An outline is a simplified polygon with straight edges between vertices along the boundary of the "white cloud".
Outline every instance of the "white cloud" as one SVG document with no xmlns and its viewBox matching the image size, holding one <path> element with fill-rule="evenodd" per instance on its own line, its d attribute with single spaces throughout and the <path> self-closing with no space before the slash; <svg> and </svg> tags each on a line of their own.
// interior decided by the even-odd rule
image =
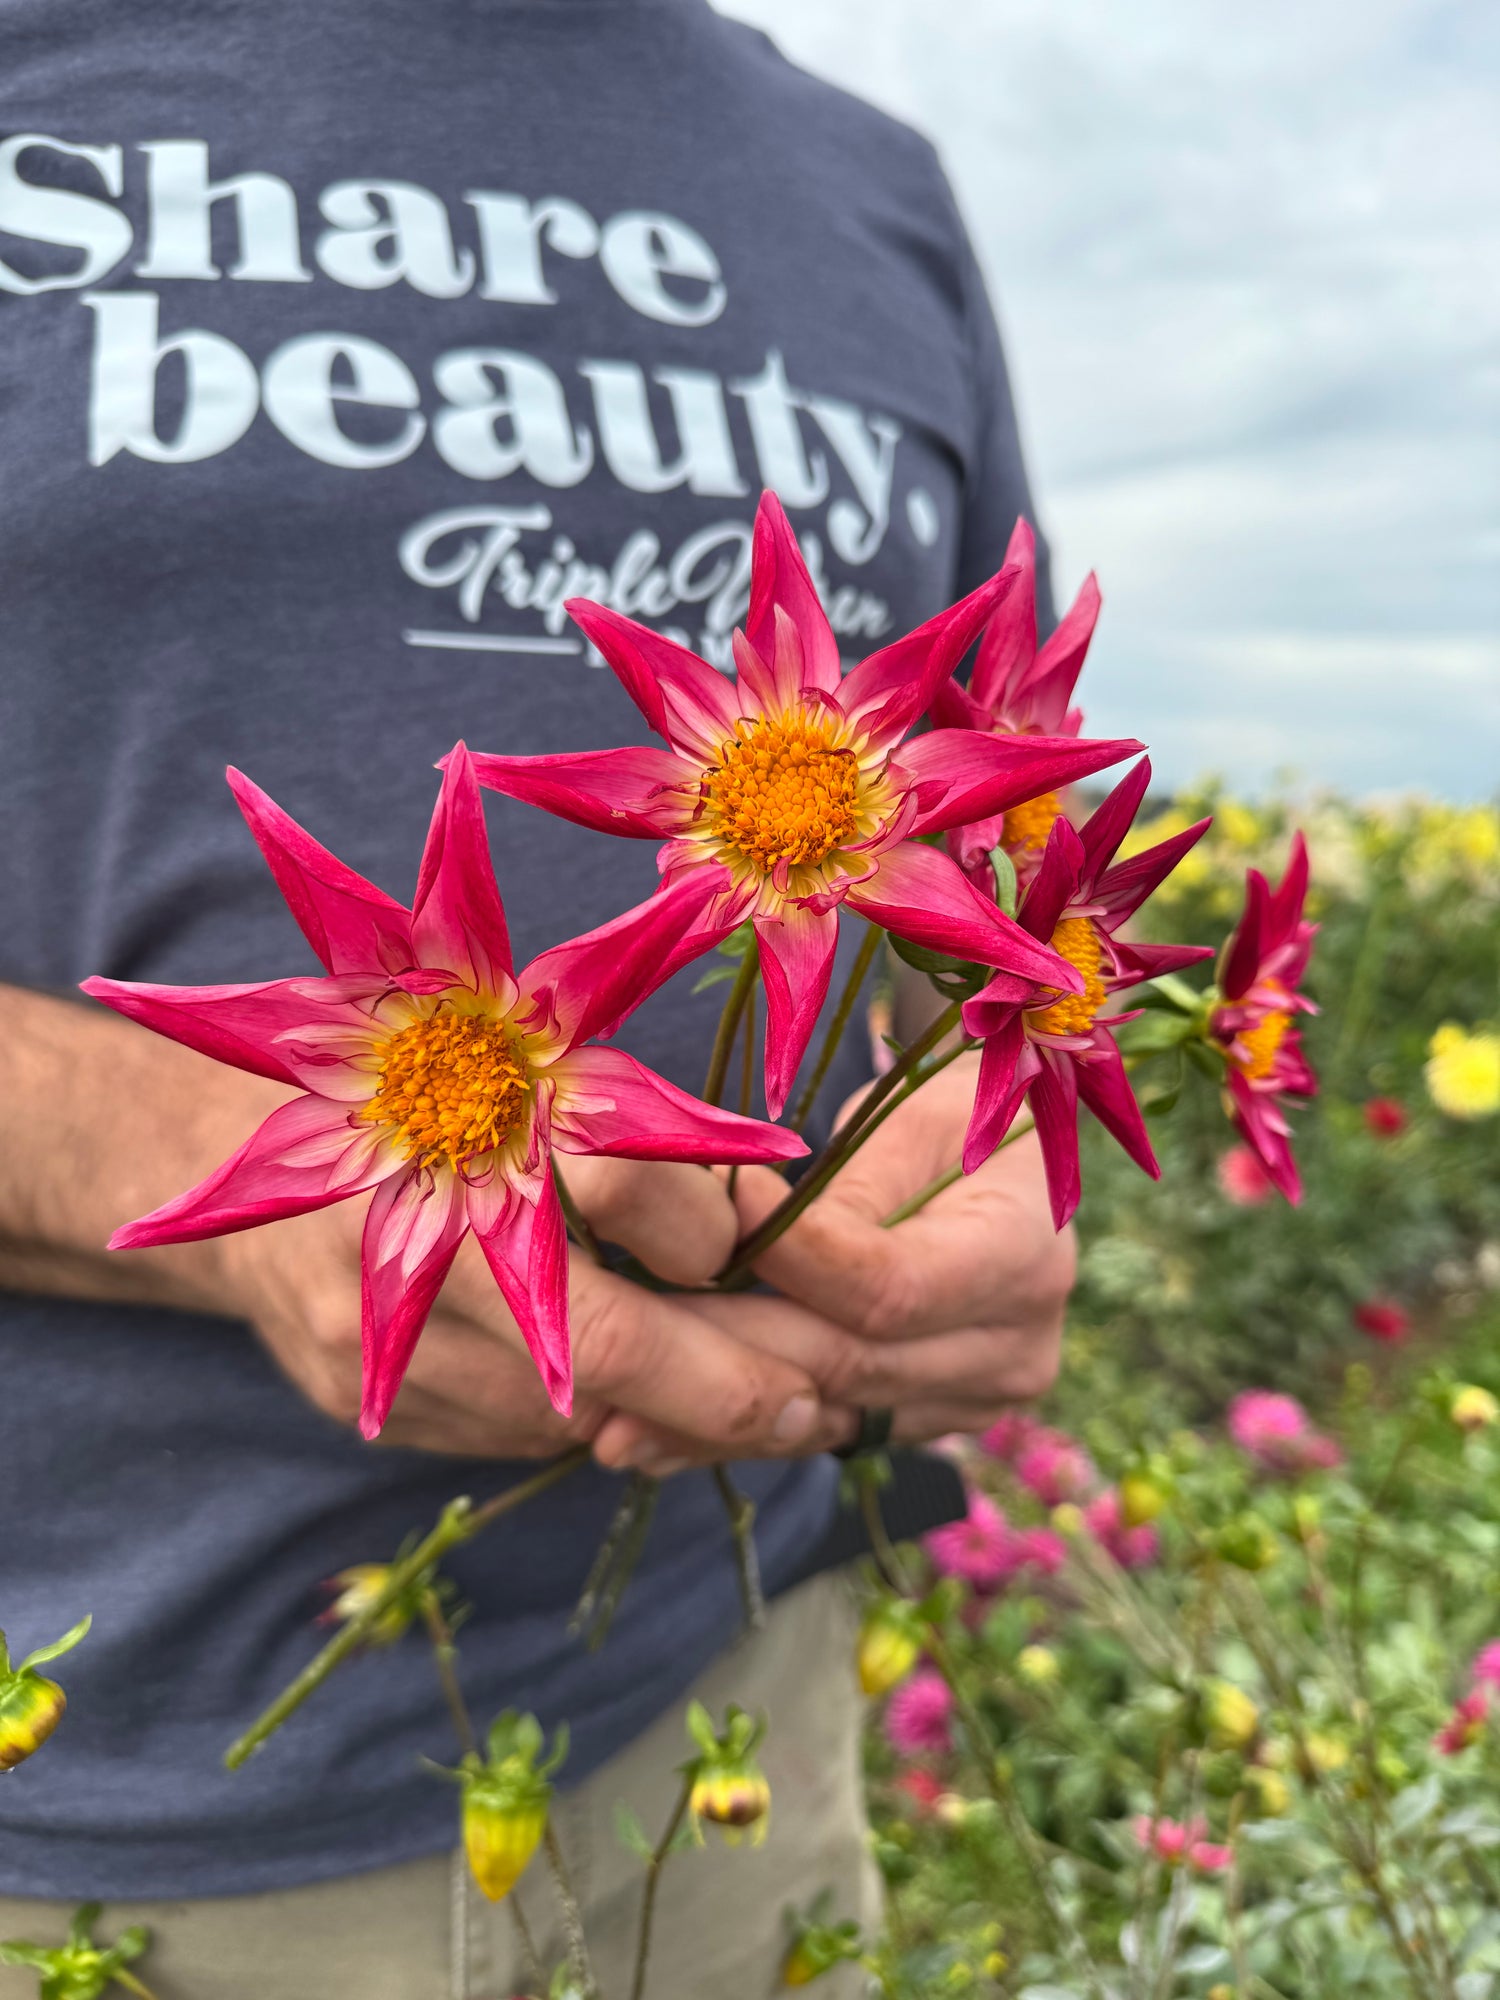
<svg viewBox="0 0 1500 2000">
<path fill-rule="evenodd" d="M 1460 797 L 1492 794 L 1500 769 L 1500 284 L 1500 15 L 1484 0 L 1265 0 L 1252 11 L 1209 0 L 947 0 L 717 0 L 772 32 L 787 54 L 939 137 L 1002 314 L 1038 496 L 1066 596 L 1089 566 L 1100 571 L 1108 608 L 1085 685 L 1095 723 L 1146 736 L 1169 783 L 1210 764 L 1238 782 L 1257 783 L 1278 766 L 1364 790 L 1409 783 Z"/>
</svg>

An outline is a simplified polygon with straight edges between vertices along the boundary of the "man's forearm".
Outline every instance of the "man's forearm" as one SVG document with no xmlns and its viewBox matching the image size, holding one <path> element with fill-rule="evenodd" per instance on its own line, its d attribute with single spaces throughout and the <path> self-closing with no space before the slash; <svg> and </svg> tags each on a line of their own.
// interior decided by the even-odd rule
<svg viewBox="0 0 1500 2000">
<path fill-rule="evenodd" d="M 193 1185 L 230 1153 L 287 1093 L 278 1086 L 232 1071 L 90 1005 L 0 985 L 0 1290 L 200 1307 L 215 1304 L 220 1292 L 220 1253 L 213 1243 L 115 1257 L 104 1248 L 114 1228 Z"/>
</svg>

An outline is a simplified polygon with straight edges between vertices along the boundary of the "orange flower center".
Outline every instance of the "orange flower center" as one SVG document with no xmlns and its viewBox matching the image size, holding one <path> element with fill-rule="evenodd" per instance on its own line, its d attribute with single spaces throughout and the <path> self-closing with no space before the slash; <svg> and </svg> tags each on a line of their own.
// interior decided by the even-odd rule
<svg viewBox="0 0 1500 2000">
<path fill-rule="evenodd" d="M 1291 1010 L 1272 1009 L 1266 1012 L 1252 1026 L 1242 1029 L 1234 1038 L 1232 1047 L 1237 1061 L 1244 1075 L 1253 1082 L 1263 1079 L 1271 1072 L 1285 1037 L 1293 1022 Z M 1278 992 L 1285 992 L 1274 982 L 1267 982 Z"/>
<path fill-rule="evenodd" d="M 1050 947 L 1083 975 L 1086 989 L 1079 995 L 1066 994 L 1043 1009 L 1030 1012 L 1031 1025 L 1044 1033 L 1073 1036 L 1089 1033 L 1106 996 L 1103 944 L 1091 918 L 1065 916 L 1059 921 L 1050 938 Z"/>
<path fill-rule="evenodd" d="M 1035 798 L 1007 808 L 1004 814 L 1002 844 L 1008 852 L 1039 853 L 1045 846 L 1053 826 L 1062 810 L 1056 793 L 1048 792 Z"/>
<path fill-rule="evenodd" d="M 833 747 L 830 727 L 819 719 L 793 714 L 744 722 L 702 778 L 702 795 L 721 841 L 766 874 L 780 862 L 795 865 L 817 864 L 856 834 L 859 785 L 857 762 L 851 750 Z"/>
<path fill-rule="evenodd" d="M 492 1018 L 448 1011 L 441 1006 L 432 1016 L 413 1022 L 389 1038 L 378 1051 L 381 1064 L 377 1091 L 359 1115 L 366 1121 L 394 1126 L 409 1158 L 429 1167 L 445 1160 L 455 1167 L 504 1143 L 525 1121 L 530 1085 L 525 1063 L 504 1024 Z"/>
</svg>

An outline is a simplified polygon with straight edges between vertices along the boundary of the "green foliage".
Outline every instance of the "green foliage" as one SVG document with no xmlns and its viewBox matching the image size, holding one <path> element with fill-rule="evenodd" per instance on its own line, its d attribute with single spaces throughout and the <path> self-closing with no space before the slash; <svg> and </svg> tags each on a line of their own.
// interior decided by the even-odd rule
<svg viewBox="0 0 1500 2000">
<path fill-rule="evenodd" d="M 73 1918 L 66 1943 L 54 1948 L 16 1940 L 0 1943 L 0 1964 L 31 1968 L 37 1972 L 39 2000 L 96 2000 L 116 1983 L 138 1995 L 148 1991 L 127 1968 L 147 1950 L 150 1934 L 144 1926 L 132 1926 L 121 1932 L 111 1947 L 96 1946 L 91 1933 L 101 1911 L 99 1903 L 81 1905 Z"/>
</svg>

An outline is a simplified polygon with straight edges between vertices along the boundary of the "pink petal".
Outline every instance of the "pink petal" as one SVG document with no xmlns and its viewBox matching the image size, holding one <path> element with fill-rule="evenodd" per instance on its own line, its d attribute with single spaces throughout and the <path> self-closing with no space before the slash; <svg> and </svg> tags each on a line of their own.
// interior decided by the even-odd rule
<svg viewBox="0 0 1500 2000">
<path fill-rule="evenodd" d="M 930 713 L 935 727 L 942 729 L 972 729 L 987 733 L 992 729 L 993 720 L 990 714 L 961 683 L 953 678 L 940 683 L 933 700 Z"/>
<path fill-rule="evenodd" d="M 796 1135 L 781 1128 L 709 1106 L 675 1086 L 621 1050 L 593 1047 L 576 1049 L 554 1066 L 557 1094 L 553 1116 L 553 1143 L 562 1151 L 645 1160 L 696 1161 L 719 1164 L 783 1161 L 804 1156 L 809 1149 Z"/>
<path fill-rule="evenodd" d="M 430 1312 L 468 1228 L 462 1181 L 451 1170 L 434 1174 L 413 1168 L 388 1180 L 377 1190 L 366 1218 L 362 1248 L 362 1307 L 363 1393 L 359 1425 L 366 1440 L 377 1436 L 388 1416 Z"/>
<path fill-rule="evenodd" d="M 342 1064 L 343 1053 L 334 1054 L 323 1039 L 331 1028 L 347 1036 L 347 1048 L 371 1047 L 383 1032 L 367 1011 L 346 997 L 351 989 L 373 1000 L 388 984 L 363 976 L 356 980 L 291 979 L 252 985 L 177 987 L 91 978 L 80 989 L 122 1015 L 188 1047 L 247 1072 L 330 1095 L 349 1095 L 334 1082 L 333 1071 Z"/>
<path fill-rule="evenodd" d="M 1027 1040 L 1019 1010 L 983 1043 L 975 1100 L 963 1148 L 963 1170 L 970 1174 L 989 1159 L 1012 1124 L 1023 1102 L 1028 1082 L 1041 1064 Z M 1021 1068 L 1023 1053 L 1029 1059 Z"/>
<path fill-rule="evenodd" d="M 442 781 L 421 862 L 412 913 L 412 940 L 421 966 L 447 969 L 479 993 L 493 994 L 509 986 L 513 966 L 505 914 L 495 879 L 478 782 L 466 747 L 461 741 L 444 761 Z"/>
<path fill-rule="evenodd" d="M 549 1028 L 559 1043 L 570 1048 L 597 1035 L 608 1035 L 684 963 L 712 948 L 739 920 L 732 907 L 718 925 L 704 922 L 710 907 L 729 885 L 728 871 L 718 864 L 706 863 L 680 871 L 651 898 L 599 928 L 542 953 L 516 977 L 521 996 L 518 1013 L 529 1030 Z"/>
<path fill-rule="evenodd" d="M 843 679 L 840 701 L 851 721 L 860 727 L 869 745 L 878 749 L 898 740 L 929 708 L 941 683 L 950 677 L 990 612 L 1016 582 L 1017 571 L 1004 569 L 971 594 L 897 642 L 866 657 Z"/>
<path fill-rule="evenodd" d="M 1246 908 L 1229 946 L 1221 982 L 1225 996 L 1231 1000 L 1239 999 L 1254 984 L 1259 972 L 1269 926 L 1270 892 L 1266 877 L 1258 870 L 1250 868 L 1247 872 Z"/>
<path fill-rule="evenodd" d="M 1029 1089 L 1029 1101 L 1042 1151 L 1054 1227 L 1061 1231 L 1075 1212 L 1081 1195 L 1077 1117 L 1077 1084 L 1073 1059 L 1066 1052 L 1048 1051 Z"/>
<path fill-rule="evenodd" d="M 1104 872 L 1133 822 L 1150 782 L 1151 766 L 1149 756 L 1143 756 L 1110 792 L 1085 823 L 1082 832 L 1086 861 L 1083 880 L 1090 890 Z"/>
<path fill-rule="evenodd" d="M 195 1187 L 114 1233 L 109 1248 L 130 1249 L 202 1240 L 322 1208 L 380 1182 L 395 1166 L 386 1137 L 375 1127 L 352 1123 L 347 1106 L 305 1094 L 277 1108 L 235 1154 Z"/>
<path fill-rule="evenodd" d="M 537 756 L 474 754 L 473 762 L 480 784 L 582 826 L 621 836 L 662 839 L 689 825 L 702 768 L 671 751 L 644 746 Z"/>
<path fill-rule="evenodd" d="M 254 783 L 231 766 L 226 775 L 243 814 L 298 925 L 329 973 L 394 972 L 414 962 L 408 911 L 320 845 Z"/>
<path fill-rule="evenodd" d="M 549 1166 L 536 1204 L 514 1190 L 508 1191 L 495 1220 L 482 1230 L 476 1220 L 476 1234 L 490 1268 L 532 1356 L 554 1408 L 565 1417 L 572 1413 L 573 1380 L 568 1307 L 568 1250 L 562 1212 Z"/>
<path fill-rule="evenodd" d="M 993 734 L 947 729 L 930 731 L 905 744 L 900 750 L 900 765 L 917 783 L 933 786 L 933 795 L 925 799 L 911 830 L 918 835 L 968 823 L 1066 786 L 1132 754 L 1141 747 L 1135 739 L 1101 740 Z"/>
<path fill-rule="evenodd" d="M 1235 1123 L 1242 1136 L 1260 1160 L 1269 1178 L 1291 1205 L 1299 1205 L 1302 1197 L 1302 1184 L 1290 1143 L 1290 1128 L 1271 1094 L 1254 1091 L 1232 1067 L 1227 1080 L 1235 1115 Z"/>
<path fill-rule="evenodd" d="M 1084 662 L 1101 607 L 1101 597 L 1096 578 L 1092 572 L 1085 579 L 1072 606 L 1040 650 L 1020 683 L 1019 696 L 1027 708 L 1030 725 L 1046 733 L 1058 732 L 1066 720 L 1070 700 Z"/>
<path fill-rule="evenodd" d="M 737 677 L 738 705 L 744 714 L 778 714 L 795 703 L 799 691 L 801 662 L 799 647 L 794 660 L 789 642 L 779 651 L 763 656 L 742 630 L 736 629 L 732 637 L 732 648 Z"/>
<path fill-rule="evenodd" d="M 740 708 L 731 684 L 704 659 L 641 624 L 607 608 L 580 598 L 567 602 L 569 614 L 606 659 L 650 726 L 674 746 L 694 754 L 712 753 L 733 734 Z"/>
<path fill-rule="evenodd" d="M 1092 899 L 1102 905 L 1109 929 L 1136 910 L 1174 869 L 1182 858 L 1206 832 L 1213 822 L 1207 817 L 1189 828 L 1111 868 L 1097 880 Z"/>
<path fill-rule="evenodd" d="M 1031 668 L 1037 651 L 1037 627 L 1035 603 L 1035 535 L 1029 523 L 1018 518 L 1006 551 L 1005 567 L 1014 566 L 1018 573 L 1015 585 L 997 607 L 985 627 L 970 684 L 973 697 L 990 715 L 1003 714 L 1008 700 Z"/>
<path fill-rule="evenodd" d="M 828 991 L 837 946 L 838 922 L 837 911 L 820 912 L 788 905 L 782 918 L 756 917 L 755 929 L 760 948 L 762 977 L 766 998 L 765 1095 L 770 1116 L 780 1118 Z"/>
<path fill-rule="evenodd" d="M 1272 895 L 1269 915 L 1272 937 L 1278 943 L 1283 942 L 1293 934 L 1302 915 L 1309 883 L 1310 863 L 1304 834 L 1299 830 L 1293 834 L 1287 869 L 1280 886 Z"/>
<path fill-rule="evenodd" d="M 1123 943 L 1116 941 L 1115 946 L 1120 972 L 1142 981 L 1157 978 L 1212 958 L 1216 955 L 1212 947 L 1202 946 L 1139 943 L 1134 941 Z"/>
<path fill-rule="evenodd" d="M 751 600 L 745 623 L 745 635 L 763 660 L 773 660 L 776 649 L 775 610 L 782 609 L 800 637 L 805 683 L 837 695 L 842 673 L 838 645 L 794 533 L 779 498 L 768 490 L 762 495 L 756 514 L 752 554 Z"/>
<path fill-rule="evenodd" d="M 1027 888 L 1017 914 L 1024 927 L 1036 937 L 1048 942 L 1068 905 L 1077 899 L 1084 865 L 1084 850 L 1078 833 L 1066 819 L 1060 817 L 1052 826 L 1035 875 Z"/>
<path fill-rule="evenodd" d="M 1100 1029 L 1095 1032 L 1093 1049 L 1072 1064 L 1080 1099 L 1137 1165 L 1155 1180 L 1162 1177 L 1139 1104 L 1134 1095 L 1119 1050 L 1107 1030 Z"/>
<path fill-rule="evenodd" d="M 1083 981 L 1078 971 L 1024 930 L 977 890 L 946 853 L 916 842 L 905 842 L 880 855 L 874 875 L 848 890 L 848 906 L 897 935 L 935 951 L 979 963 L 1070 992 L 1081 992 Z"/>
</svg>

